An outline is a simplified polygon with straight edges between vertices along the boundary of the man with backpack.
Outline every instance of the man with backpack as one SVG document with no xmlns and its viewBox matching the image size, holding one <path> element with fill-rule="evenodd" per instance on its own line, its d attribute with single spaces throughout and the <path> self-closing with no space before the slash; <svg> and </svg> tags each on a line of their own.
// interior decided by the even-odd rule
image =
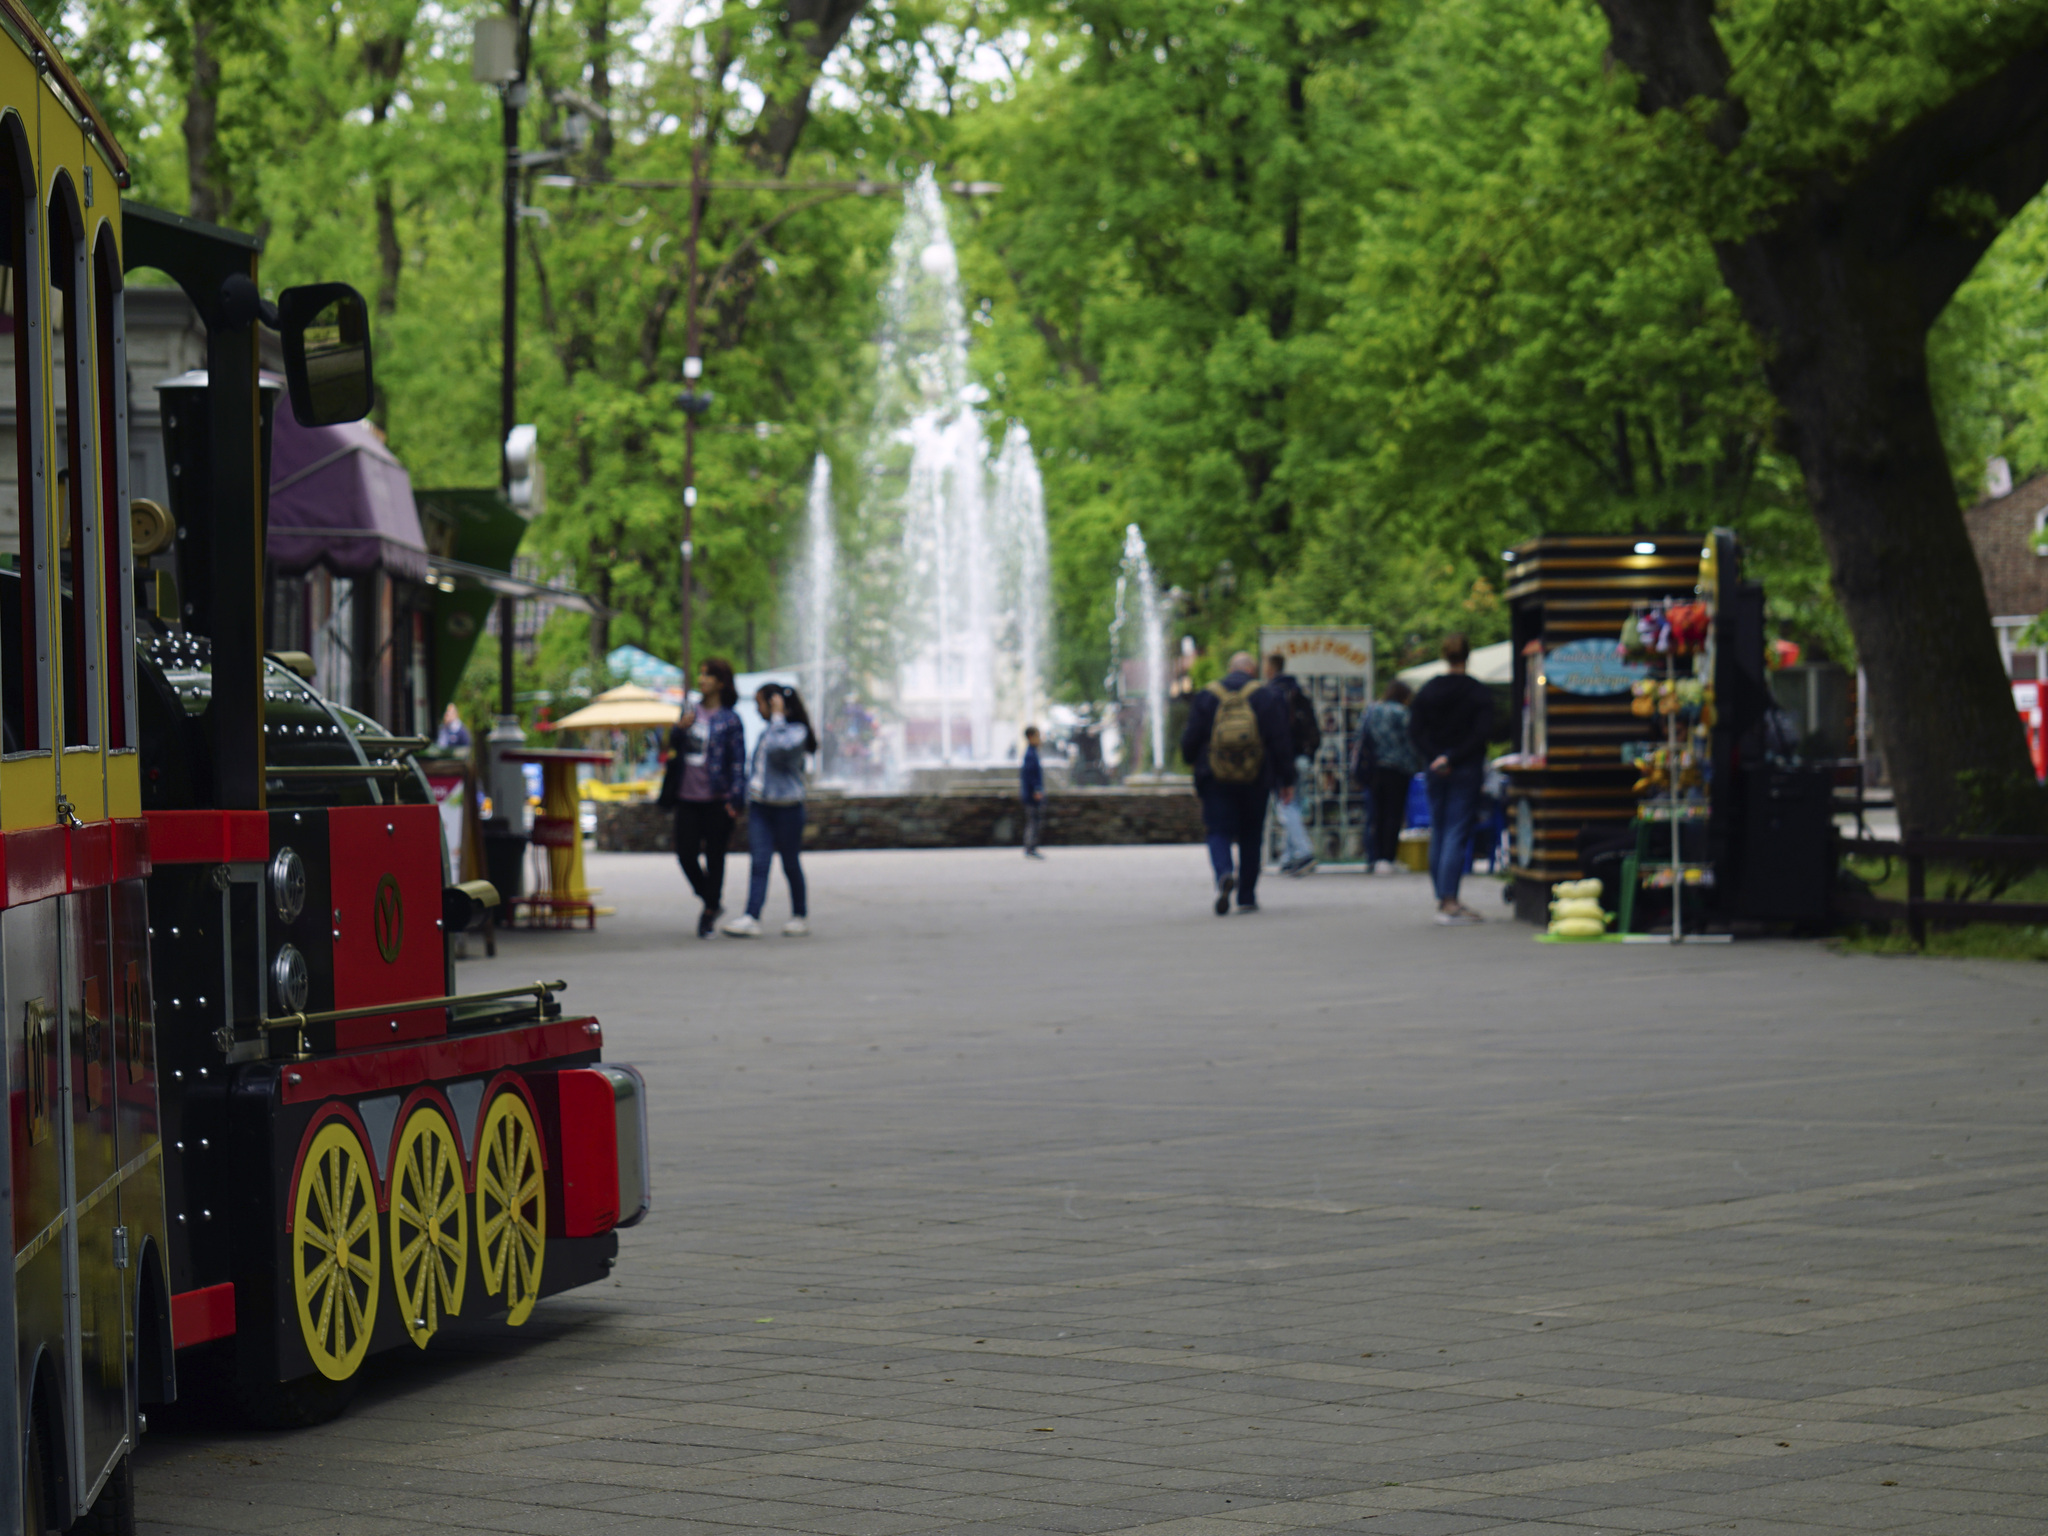
<svg viewBox="0 0 2048 1536">
<path fill-rule="evenodd" d="M 1277 692 L 1260 684 L 1252 655 L 1241 651 L 1231 656 L 1227 675 L 1192 697 L 1181 743 L 1182 756 L 1193 768 L 1215 880 L 1214 913 L 1227 916 L 1234 891 L 1240 913 L 1257 911 L 1256 889 L 1268 791 L 1277 791 L 1284 806 L 1294 798 L 1296 782 L 1295 752 L 1286 703 Z"/>
<path fill-rule="evenodd" d="M 1313 761 L 1321 746 L 1322 734 L 1313 703 L 1295 679 L 1286 672 L 1286 657 L 1275 652 L 1266 659 L 1266 689 L 1278 694 L 1286 704 L 1296 778 L 1297 794 L 1283 799 L 1277 811 L 1283 830 L 1282 872 L 1297 878 L 1312 872 L 1318 864 L 1304 821 L 1301 790 L 1312 781 Z"/>
</svg>

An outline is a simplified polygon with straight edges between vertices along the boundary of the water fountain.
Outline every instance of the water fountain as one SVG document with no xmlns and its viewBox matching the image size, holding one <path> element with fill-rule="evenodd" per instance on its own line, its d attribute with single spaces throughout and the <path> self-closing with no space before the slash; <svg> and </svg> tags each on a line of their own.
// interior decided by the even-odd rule
<svg viewBox="0 0 2048 1536">
<path fill-rule="evenodd" d="M 876 401 L 863 454 L 859 515 L 845 548 L 826 564 L 818 521 L 819 480 L 813 482 L 812 553 L 800 578 L 810 606 L 827 617 L 831 640 L 805 642 L 843 667 L 848 686 L 870 698 L 881 715 L 888 754 L 897 765 L 1003 763 L 1017 751 L 1020 729 L 1043 708 L 1050 602 L 1044 495 L 1027 432 L 1012 423 L 993 466 L 978 406 L 988 397 L 968 371 L 969 327 L 944 202 L 928 169 L 906 195 L 904 219 L 892 244 L 890 276 L 883 290 Z"/>
<path fill-rule="evenodd" d="M 807 500 L 805 546 L 797 577 L 790 590 L 790 632 L 798 637 L 802 687 L 819 708 L 827 704 L 834 666 L 833 631 L 837 585 L 838 542 L 835 524 L 830 460 L 822 453 L 815 458 Z"/>
<path fill-rule="evenodd" d="M 1139 525 L 1129 523 L 1115 593 L 1114 615 L 1110 628 L 1111 671 L 1104 683 L 1118 700 L 1120 715 L 1127 691 L 1126 666 L 1127 631 L 1131 621 L 1130 598 L 1136 593 L 1138 634 L 1131 649 L 1132 659 L 1143 659 L 1143 692 L 1151 755 L 1148 767 L 1150 775 L 1163 774 L 1166 761 L 1165 745 L 1167 674 L 1165 619 L 1154 570 Z"/>
<path fill-rule="evenodd" d="M 1014 421 L 1008 426 L 995 467 L 992 537 L 999 559 L 998 590 L 1010 596 L 1005 613 L 1010 630 L 997 654 L 1007 661 L 1008 673 L 997 677 L 997 696 L 1014 700 L 1022 720 L 1043 723 L 1050 628 L 1049 548 L 1043 486 L 1027 428 Z"/>
</svg>

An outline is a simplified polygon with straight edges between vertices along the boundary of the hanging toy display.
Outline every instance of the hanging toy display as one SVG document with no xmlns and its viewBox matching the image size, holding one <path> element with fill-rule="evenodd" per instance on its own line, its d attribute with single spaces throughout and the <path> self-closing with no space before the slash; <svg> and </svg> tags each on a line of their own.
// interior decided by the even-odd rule
<svg viewBox="0 0 2048 1536">
<path fill-rule="evenodd" d="M 1711 684 L 1696 677 L 1638 679 L 1631 686 L 1631 712 L 1641 719 L 1659 719 L 1675 716 L 1680 726 L 1713 728 L 1715 717 Z"/>
<path fill-rule="evenodd" d="M 1639 661 L 1654 657 L 1687 657 L 1699 654 L 1705 647 L 1713 624 L 1710 606 L 1698 600 L 1678 601 L 1669 599 L 1634 611 L 1623 624 L 1617 648 L 1622 658 Z"/>
</svg>

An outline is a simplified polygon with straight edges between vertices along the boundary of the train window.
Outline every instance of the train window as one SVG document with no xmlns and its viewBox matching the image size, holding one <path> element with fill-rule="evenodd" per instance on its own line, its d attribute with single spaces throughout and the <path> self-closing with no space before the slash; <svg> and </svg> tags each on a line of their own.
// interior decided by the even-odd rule
<svg viewBox="0 0 2048 1536">
<path fill-rule="evenodd" d="M 12 111 L 0 115 L 0 334 L 4 334 L 12 357 L 16 429 L 16 514 L 12 573 L 0 581 L 0 658 L 12 654 L 0 675 L 0 749 L 12 753 L 46 748 L 45 707 L 47 537 L 44 517 L 43 384 L 38 358 L 44 342 L 36 179 L 20 117 Z"/>
<path fill-rule="evenodd" d="M 106 746 L 114 751 L 133 745 L 134 580 L 126 479 L 126 367 L 124 333 L 124 298 L 119 261 L 111 228 L 103 226 L 94 248 L 93 320 L 99 473 L 99 503 L 104 580 L 110 600 L 105 603 L 106 715 Z"/>
<path fill-rule="evenodd" d="M 52 328 L 62 345 L 59 481 L 60 567 L 66 591 L 60 609 L 64 746 L 80 747 L 93 745 L 98 675 L 96 643 L 99 617 L 95 548 L 100 520 L 94 491 L 98 466 L 88 446 L 95 433 L 94 411 L 89 408 L 91 366 L 85 324 L 90 279 L 79 207 L 67 176 L 60 174 L 48 208 Z"/>
</svg>

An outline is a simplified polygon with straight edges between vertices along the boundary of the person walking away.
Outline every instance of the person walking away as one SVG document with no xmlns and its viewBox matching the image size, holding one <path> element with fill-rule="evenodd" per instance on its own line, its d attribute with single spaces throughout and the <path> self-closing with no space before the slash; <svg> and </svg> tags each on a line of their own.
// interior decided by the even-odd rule
<svg viewBox="0 0 2048 1536">
<path fill-rule="evenodd" d="M 766 725 L 755 746 L 747 783 L 747 806 L 751 868 L 746 912 L 721 924 L 722 931 L 733 937 L 758 937 L 773 861 L 779 855 L 789 888 L 792 914 L 781 930 L 784 936 L 808 936 L 806 885 L 800 862 L 804 817 L 804 758 L 817 750 L 817 741 L 797 689 L 770 683 L 758 690 L 756 703 Z"/>
<path fill-rule="evenodd" d="M 1038 726 L 1026 726 L 1024 734 L 1026 748 L 1020 766 L 1020 792 L 1024 814 L 1024 856 L 1033 859 L 1043 859 L 1043 854 L 1039 850 L 1045 812 L 1044 780 L 1039 753 L 1042 738 Z"/>
<path fill-rule="evenodd" d="M 1414 694 L 1407 684 L 1397 679 L 1390 684 L 1381 701 L 1371 706 L 1361 721 L 1352 767 L 1353 779 L 1366 794 L 1370 825 L 1369 863 L 1375 874 L 1392 875 L 1399 869 L 1397 860 L 1410 783 L 1421 766 L 1411 739 L 1408 703 Z"/>
<path fill-rule="evenodd" d="M 657 803 L 674 812 L 674 849 L 687 881 L 702 905 L 696 936 L 710 938 L 723 911 L 722 898 L 725 863 L 734 823 L 744 806 L 744 729 L 735 711 L 738 696 L 730 661 L 712 656 L 703 662 L 697 680 L 701 705 L 687 709 L 668 737 L 669 759 Z"/>
<path fill-rule="evenodd" d="M 1240 913 L 1257 911 L 1256 890 L 1268 793 L 1276 791 L 1284 805 L 1296 793 L 1296 767 L 1287 707 L 1279 694 L 1259 682 L 1253 657 L 1242 650 L 1232 655 L 1226 676 L 1192 697 L 1181 744 L 1182 756 L 1193 768 L 1196 793 L 1200 799 L 1215 883 L 1214 912 L 1227 916 L 1234 890 Z"/>
<path fill-rule="evenodd" d="M 1313 704 L 1295 678 L 1286 672 L 1286 657 L 1277 653 L 1268 657 L 1266 665 L 1267 687 L 1281 697 L 1287 708 L 1297 788 L 1296 794 L 1282 801 L 1277 812 L 1283 828 L 1283 854 L 1280 867 L 1283 873 L 1299 878 L 1313 871 L 1318 863 L 1304 820 L 1302 791 L 1313 782 L 1313 759 L 1321 747 L 1322 733 Z"/>
<path fill-rule="evenodd" d="M 451 700 L 447 705 L 435 739 L 435 747 L 450 750 L 468 750 L 472 744 L 471 736 L 455 703 Z"/>
<path fill-rule="evenodd" d="M 1483 919 L 1459 901 L 1460 884 L 1470 862 L 1472 833 L 1483 783 L 1486 745 L 1492 726 L 1492 697 L 1487 687 L 1468 676 L 1469 643 L 1465 634 L 1453 632 L 1441 644 L 1446 671 L 1423 685 L 1410 706 L 1410 734 L 1416 751 L 1426 764 L 1426 785 L 1431 813 L 1430 869 L 1438 906 L 1436 921 L 1443 924 L 1473 924 Z"/>
</svg>

